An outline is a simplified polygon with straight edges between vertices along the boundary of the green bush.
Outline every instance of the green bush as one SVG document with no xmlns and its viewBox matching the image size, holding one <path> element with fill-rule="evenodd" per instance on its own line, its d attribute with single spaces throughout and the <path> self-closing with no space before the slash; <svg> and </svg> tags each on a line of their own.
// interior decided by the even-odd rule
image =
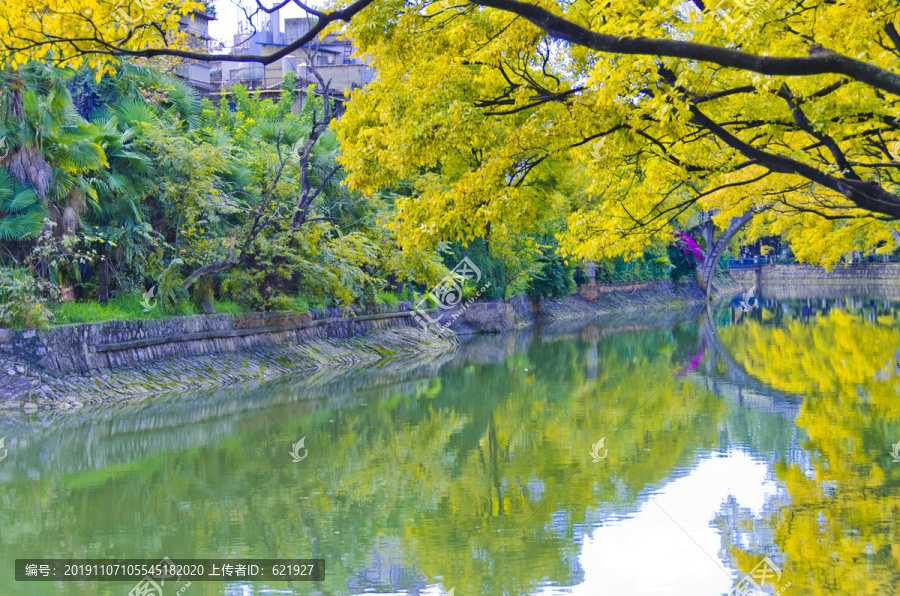
<svg viewBox="0 0 900 596">
<path fill-rule="evenodd" d="M 295 300 L 290 297 L 282 295 L 275 295 L 267 301 L 267 307 L 273 311 L 291 311 L 295 310 Z"/>
<path fill-rule="evenodd" d="M 478 283 L 471 279 L 465 286 L 475 286 L 475 292 L 484 287 L 480 300 L 503 299 L 507 283 L 508 271 L 504 263 L 491 255 L 488 245 L 479 237 L 470 242 L 466 248 L 459 243 L 451 244 L 451 250 L 443 255 L 443 262 L 445 266 L 451 269 L 457 266 L 464 257 L 467 257 L 480 269 L 482 276 Z"/>
<path fill-rule="evenodd" d="M 672 264 L 672 268 L 669 273 L 671 280 L 676 283 L 682 278 L 691 276 L 694 272 L 696 264 L 693 259 L 685 255 L 683 249 L 674 245 L 667 246 L 667 252 L 669 259 Z"/>
<path fill-rule="evenodd" d="M 398 295 L 388 292 L 379 292 L 377 296 L 378 300 L 378 303 L 388 305 L 392 309 L 396 309 L 399 305 L 400 301 L 400 297 Z"/>
<path fill-rule="evenodd" d="M 540 267 L 528 283 L 526 291 L 529 296 L 536 297 L 545 297 L 562 298 L 574 292 L 575 284 L 572 272 L 561 256 L 555 253 L 555 246 L 541 246 L 541 256 L 537 259 Z"/>
<path fill-rule="evenodd" d="M 53 315 L 46 305 L 46 301 L 42 293 L 48 291 L 50 287 L 45 287 L 32 276 L 29 271 L 21 268 L 10 268 L 0 267 L 0 327 L 24 328 L 44 327 L 49 322 Z"/>
<path fill-rule="evenodd" d="M 240 315 L 245 313 L 244 309 L 239 305 L 232 301 L 225 300 L 221 301 L 213 301 L 212 304 L 218 314 L 223 314 Z"/>
<path fill-rule="evenodd" d="M 260 280 L 254 275 L 242 270 L 229 272 L 229 276 L 223 281 L 221 286 L 223 295 L 232 300 L 244 309 L 248 311 L 260 310 L 264 304 L 264 300 L 259 291 Z"/>
<path fill-rule="evenodd" d="M 671 275 L 670 255 L 656 255 L 652 250 L 640 258 L 628 261 L 621 257 L 599 260 L 596 264 L 596 283 L 627 283 L 660 280 Z"/>
</svg>

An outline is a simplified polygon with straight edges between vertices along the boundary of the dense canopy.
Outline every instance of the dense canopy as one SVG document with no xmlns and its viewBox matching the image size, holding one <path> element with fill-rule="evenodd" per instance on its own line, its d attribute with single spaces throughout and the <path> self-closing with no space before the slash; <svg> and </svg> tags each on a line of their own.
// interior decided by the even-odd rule
<svg viewBox="0 0 900 596">
<path fill-rule="evenodd" d="M 900 39 L 892 23 L 897 9 L 877 2 L 834 3 L 818 1 L 756 3 L 752 12 L 733 5 L 717 15 L 698 2 L 519 2 L 508 0 L 468 3 L 447 0 L 423 5 L 396 1 L 375 4 L 352 19 L 350 31 L 380 72 L 378 83 L 354 93 L 351 111 L 339 126 L 352 186 L 370 190 L 419 173 L 422 196 L 402 205 L 398 224 L 407 242 L 424 246 L 446 236 L 471 237 L 502 229 L 523 230 L 555 210 L 561 197 L 569 200 L 567 227 L 559 231 L 565 250 L 580 257 L 633 255 L 672 230 L 696 224 L 701 211 L 713 211 L 720 227 L 751 209 L 762 211 L 749 228 L 756 235 L 784 233 L 802 259 L 833 264 L 843 252 L 892 245 L 886 222 L 900 214 L 900 198 L 896 194 L 896 100 L 900 79 L 891 69 L 900 55 Z"/>
</svg>

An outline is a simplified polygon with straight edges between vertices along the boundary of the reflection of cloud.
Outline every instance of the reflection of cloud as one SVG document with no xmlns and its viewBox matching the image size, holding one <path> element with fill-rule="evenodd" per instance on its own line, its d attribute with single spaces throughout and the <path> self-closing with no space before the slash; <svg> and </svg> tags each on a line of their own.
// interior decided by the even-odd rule
<svg viewBox="0 0 900 596">
<path fill-rule="evenodd" d="M 643 499 L 639 510 L 623 519 L 612 519 L 594 527 L 593 534 L 585 537 L 579 560 L 584 572 L 584 582 L 567 588 L 565 593 L 577 596 L 593 596 L 597 594 L 626 594 L 633 596 L 727 594 L 733 585 L 733 577 L 717 564 L 717 554 L 721 547 L 721 531 L 711 524 L 720 512 L 721 503 L 731 496 L 742 506 L 760 515 L 764 505 L 777 491 L 776 484 L 768 480 L 769 467 L 743 451 L 733 450 L 726 453 L 715 453 L 703 458 L 686 476 L 667 483 L 651 495 L 652 501 Z M 561 590 L 548 587 L 536 594 L 547 596 L 559 594 Z M 649 561 L 653 561 L 654 573 L 636 572 Z"/>
</svg>

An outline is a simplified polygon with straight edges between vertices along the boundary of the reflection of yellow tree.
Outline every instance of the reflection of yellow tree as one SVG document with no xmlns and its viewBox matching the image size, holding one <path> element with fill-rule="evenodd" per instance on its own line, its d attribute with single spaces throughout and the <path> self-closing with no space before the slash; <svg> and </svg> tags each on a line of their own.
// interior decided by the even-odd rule
<svg viewBox="0 0 900 596">
<path fill-rule="evenodd" d="M 896 326 L 867 321 L 836 309 L 807 323 L 788 321 L 782 329 L 751 322 L 719 330 L 722 339 L 750 373 L 769 385 L 804 394 L 804 402 L 796 424 L 805 431 L 814 474 L 809 478 L 800 465 L 782 462 L 777 469 L 778 478 L 785 483 L 791 503 L 768 516 L 767 522 L 775 531 L 776 542 L 786 555 L 786 570 L 796 592 L 806 594 L 888 594 L 895 590 L 900 564 L 900 465 L 891 466 L 887 451 L 892 441 L 900 440 L 900 378 L 892 376 L 894 355 L 900 345 L 900 331 Z M 753 556 L 738 552 L 741 566 L 756 564 Z"/>
<path fill-rule="evenodd" d="M 873 383 L 876 373 L 892 360 L 900 345 L 900 330 L 896 326 L 871 323 L 840 310 L 834 309 L 807 322 L 795 319 L 786 321 L 783 328 L 762 325 L 755 321 L 748 321 L 744 324 L 720 329 L 720 335 L 725 345 L 747 372 L 769 385 L 788 392 L 830 394 L 843 387 L 860 385 L 866 387 Z M 898 388 L 899 376 L 890 385 Z M 883 391 L 884 385 L 878 384 Z"/>
<path fill-rule="evenodd" d="M 671 357 L 671 335 L 640 334 L 599 342 L 596 379 L 585 379 L 586 345 L 582 342 L 543 342 L 499 365 L 471 365 L 442 371 L 440 383 L 421 384 L 361 409 L 297 413 L 297 404 L 246 417 L 245 431 L 214 450 L 195 448 L 92 473 L 40 482 L 93 535 L 94 541 L 69 531 L 63 555 L 157 557 L 162 549 L 170 557 L 271 556 L 322 556 L 328 561 L 325 585 L 294 584 L 293 589 L 345 593 L 348 579 L 374 565 L 373 551 L 434 580 L 462 594 L 524 594 L 548 579 L 564 586 L 579 582 L 577 528 L 599 504 L 626 512 L 634 509 L 640 492 L 665 481 L 676 467 L 690 465 L 699 449 L 715 444 L 722 408 L 720 401 L 673 375 L 680 366 Z M 45 527 L 62 528 L 71 521 L 57 516 L 48 502 L 31 504 L 32 517 L 23 521 L 12 543 L 48 557 Z M 22 505 L 38 490 L 24 483 L 13 488 L 8 507 L 0 502 L 0 516 L 12 511 L 13 502 Z M 290 463 L 289 442 L 305 435 L 310 454 L 302 464 Z M 589 446 L 605 435 L 609 455 L 602 463 L 592 463 Z M 212 593 L 216 586 L 200 584 L 198 594 Z M 157 538 L 164 527 L 169 540 Z"/>
<path fill-rule="evenodd" d="M 480 386 L 515 395 L 484 411 L 478 419 L 449 418 L 449 411 L 439 408 L 430 413 L 431 438 L 381 433 L 377 444 L 349 434 L 338 438 L 337 452 L 354 451 L 354 467 L 336 471 L 339 479 L 378 468 L 372 454 L 405 454 L 390 466 L 395 473 L 378 480 L 378 487 L 422 512 L 398 528 L 404 548 L 426 574 L 441 576 L 444 587 L 457 586 L 462 593 L 518 594 L 530 592 L 545 578 L 564 585 L 579 581 L 572 573 L 578 545 L 572 538 L 577 524 L 584 522 L 588 509 L 600 502 L 627 509 L 634 506 L 639 491 L 664 480 L 675 466 L 689 464 L 700 446 L 713 444 L 720 403 L 709 395 L 700 395 L 682 380 L 669 380 L 675 371 L 666 351 L 626 344 L 620 349 L 605 344 L 600 351 L 601 373 L 596 381 L 584 382 L 581 356 L 569 343 L 545 346 L 506 369 L 476 367 L 453 381 L 443 378 L 444 398 L 456 393 L 478 399 Z M 377 519 L 391 519 L 399 507 L 373 493 L 361 499 Z M 605 434 L 610 454 L 603 464 L 592 464 L 589 447 Z M 347 498 L 359 498 L 359 485 L 338 479 L 338 486 L 348 486 Z M 466 447 L 467 428 L 478 427 L 474 440 Z"/>
</svg>

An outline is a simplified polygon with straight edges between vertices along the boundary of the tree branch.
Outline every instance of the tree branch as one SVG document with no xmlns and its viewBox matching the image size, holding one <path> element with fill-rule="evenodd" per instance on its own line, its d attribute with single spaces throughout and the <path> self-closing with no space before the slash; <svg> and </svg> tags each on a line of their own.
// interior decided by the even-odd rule
<svg viewBox="0 0 900 596">
<path fill-rule="evenodd" d="M 96 39 L 84 40 L 99 43 L 107 47 L 101 50 L 80 50 L 81 55 L 96 54 L 103 54 L 117 56 L 143 57 L 147 58 L 165 56 L 177 57 L 207 62 L 212 61 L 235 62 L 253 62 L 265 65 L 271 64 L 290 54 L 313 40 L 332 23 L 338 21 L 348 22 L 358 13 L 371 4 L 375 0 L 358 0 L 343 9 L 325 13 L 307 9 L 307 11 L 318 16 L 318 20 L 313 27 L 299 38 L 293 42 L 268 55 L 214 54 L 166 48 L 149 48 L 138 50 L 131 50 Z"/>
<path fill-rule="evenodd" d="M 888 70 L 827 50 L 812 51 L 808 57 L 783 57 L 763 56 L 707 44 L 674 40 L 623 36 L 598 33 L 584 28 L 539 6 L 516 0 L 470 0 L 475 4 L 516 14 L 534 24 L 550 36 L 605 53 L 667 57 L 717 64 L 726 67 L 775 76 L 809 76 L 829 73 L 841 74 L 892 94 L 900 95 L 900 76 Z"/>
</svg>

